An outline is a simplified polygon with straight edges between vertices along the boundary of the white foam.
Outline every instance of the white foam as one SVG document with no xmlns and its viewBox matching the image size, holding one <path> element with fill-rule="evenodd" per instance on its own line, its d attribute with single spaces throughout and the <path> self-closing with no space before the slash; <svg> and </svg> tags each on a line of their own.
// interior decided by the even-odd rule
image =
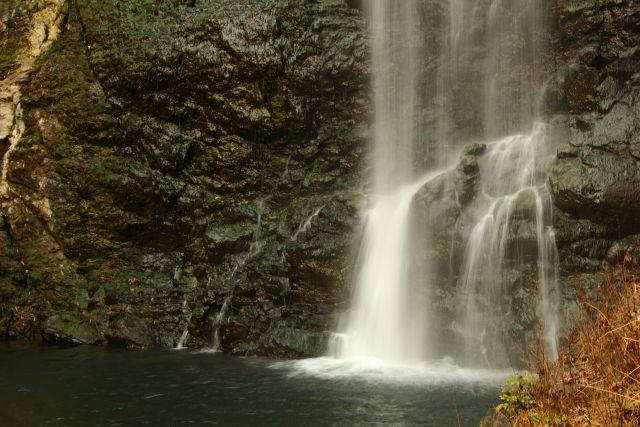
<svg viewBox="0 0 640 427">
<path fill-rule="evenodd" d="M 288 370 L 291 377 L 302 377 L 306 376 L 332 380 L 354 380 L 405 385 L 465 385 L 497 387 L 503 384 L 508 377 L 516 372 L 510 369 L 496 370 L 463 368 L 454 364 L 450 359 L 408 365 L 390 363 L 374 358 L 358 358 L 340 359 L 329 357 L 306 359 L 295 361 L 286 361 L 273 363 L 272 368 Z"/>
</svg>

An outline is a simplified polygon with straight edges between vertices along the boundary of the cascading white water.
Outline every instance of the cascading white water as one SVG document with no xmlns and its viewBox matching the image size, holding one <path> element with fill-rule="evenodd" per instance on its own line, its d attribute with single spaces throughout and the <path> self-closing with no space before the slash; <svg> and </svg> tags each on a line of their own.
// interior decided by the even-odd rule
<svg viewBox="0 0 640 427">
<path fill-rule="evenodd" d="M 465 214 L 473 222 L 461 271 L 460 287 L 461 311 L 456 322 L 465 344 L 459 363 L 487 367 L 509 367 L 510 361 L 505 347 L 505 321 L 510 302 L 507 276 L 520 257 L 527 259 L 537 255 L 539 289 L 541 298 L 539 317 L 543 319 L 545 340 L 551 358 L 556 354 L 557 303 L 556 254 L 553 232 L 548 226 L 550 219 L 548 194 L 545 190 L 546 173 L 553 157 L 546 143 L 545 125 L 533 123 L 537 72 L 536 46 L 538 42 L 536 34 L 542 15 L 540 2 L 492 0 L 449 0 L 447 31 L 439 64 L 435 96 L 438 116 L 436 121 L 437 147 L 428 149 L 431 164 L 441 166 L 459 149 L 460 143 L 451 139 L 451 129 L 456 127 L 458 109 L 469 107 L 462 104 L 460 89 L 470 77 L 476 78 L 480 99 L 473 100 L 480 124 L 475 139 L 493 138 L 480 162 L 480 194 Z M 424 323 L 426 308 L 416 306 L 409 269 L 410 209 L 413 197 L 426 180 L 409 185 L 415 175 L 413 158 L 419 141 L 415 134 L 420 89 L 418 85 L 418 7 L 414 1 L 373 0 L 369 2 L 372 32 L 375 115 L 373 160 L 374 205 L 366 212 L 364 234 L 357 269 L 353 307 L 343 330 L 331 344 L 331 354 L 342 358 L 370 357 L 393 362 L 415 362 L 424 359 L 429 328 Z M 514 248 L 512 226 L 516 215 L 528 215 L 535 226 L 532 239 L 537 243 L 534 248 Z M 529 134 L 501 135 L 533 127 Z"/>
<path fill-rule="evenodd" d="M 505 336 L 505 316 L 510 309 L 509 303 L 511 291 L 508 287 L 512 280 L 510 267 L 521 261 L 514 254 L 519 249 L 522 257 L 537 256 L 537 276 L 541 300 L 539 314 L 544 324 L 544 335 L 549 356 L 553 358 L 557 356 L 556 334 L 557 320 L 557 293 L 556 262 L 557 254 L 553 232 L 549 227 L 549 196 L 545 189 L 546 173 L 553 158 L 546 143 L 546 126 L 536 122 L 532 133 L 507 137 L 489 144 L 486 153 L 480 161 L 481 195 L 473 207 L 476 223 L 468 240 L 461 282 L 462 311 L 459 316 L 462 320 L 461 331 L 465 341 L 465 363 L 490 367 L 509 367 L 508 352 L 504 347 L 508 340 Z M 536 242 L 535 248 L 517 248 L 512 240 L 518 237 Z M 527 225 L 526 220 L 536 225 L 534 230 L 520 230 Z M 514 236 L 530 232 L 531 236 Z"/>
<path fill-rule="evenodd" d="M 333 355 L 342 358 L 371 358 L 390 363 L 402 364 L 417 363 L 423 361 L 425 343 L 427 335 L 423 321 L 426 309 L 418 305 L 409 282 L 410 278 L 408 265 L 410 236 L 410 210 L 412 201 L 417 191 L 427 182 L 441 173 L 436 172 L 410 185 L 403 186 L 395 190 L 392 194 L 379 196 L 372 208 L 366 213 L 364 234 L 360 254 L 360 262 L 354 297 L 354 306 L 349 316 L 345 331 L 332 341 L 331 350 Z"/>
<path fill-rule="evenodd" d="M 508 288 L 514 283 L 514 273 L 533 258 L 537 259 L 537 275 L 539 304 L 538 316 L 542 323 L 547 353 L 553 359 L 557 354 L 558 303 L 557 252 L 551 222 L 551 200 L 545 185 L 554 154 L 550 148 L 545 126 L 534 121 L 540 71 L 538 53 L 544 33 L 546 2 L 522 0 L 486 0 L 475 2 L 467 0 L 449 0 L 450 34 L 448 44 L 450 58 L 442 62 L 445 68 L 449 66 L 454 72 L 442 68 L 439 74 L 448 76 L 442 80 L 448 84 L 438 90 L 453 94 L 464 76 L 474 76 L 478 83 L 481 99 L 477 106 L 483 120 L 478 138 L 487 141 L 487 152 L 480 159 L 480 193 L 467 213 L 475 223 L 468 239 L 459 285 L 460 305 L 456 322 L 465 343 L 460 362 L 469 365 L 492 367 L 511 366 L 513 356 L 506 347 L 511 338 L 507 336 L 513 289 Z M 452 94 L 451 109 L 460 108 Z M 534 224 L 534 229 L 527 235 L 526 224 Z M 454 111 L 442 110 L 442 116 L 452 115 Z"/>
<path fill-rule="evenodd" d="M 386 362 L 405 363 L 420 361 L 423 331 L 416 317 L 420 311 L 412 309 L 407 273 L 408 266 L 410 207 L 414 195 L 424 183 L 426 178 L 411 183 L 415 178 L 413 165 L 418 89 L 416 82 L 417 76 L 418 16 L 415 2 L 411 0 L 397 1 L 373 0 L 369 3 L 373 41 L 373 82 L 375 106 L 373 161 L 373 203 L 364 216 L 365 225 L 356 278 L 353 307 L 347 318 L 344 329 L 332 342 L 331 354 L 339 358 L 375 358 Z"/>
<path fill-rule="evenodd" d="M 188 324 L 187 324 L 175 348 L 175 350 L 182 350 L 186 348 L 186 341 L 188 337 L 189 333 L 188 332 Z"/>
<path fill-rule="evenodd" d="M 220 327 L 226 320 L 227 313 L 229 309 L 231 302 L 231 295 L 229 295 L 224 301 L 222 306 L 220 310 L 217 314 L 212 320 L 213 338 L 213 342 L 211 350 L 215 352 L 221 351 Z"/>
<path fill-rule="evenodd" d="M 456 175 L 453 167 L 444 172 L 425 173 L 448 164 L 466 142 L 486 142 L 486 152 L 479 157 L 478 194 L 463 207 L 455 194 L 454 204 L 462 210 L 458 230 L 469 230 L 462 265 L 448 269 L 453 276 L 459 271 L 458 310 L 454 328 L 463 338 L 463 347 L 454 362 L 464 366 L 496 369 L 512 365 L 505 347 L 506 315 L 511 307 L 508 277 L 521 260 L 536 265 L 541 300 L 537 314 L 543 321 L 545 339 L 550 356 L 557 354 L 557 254 L 551 222 L 550 200 L 544 184 L 553 154 L 547 145 L 546 126 L 534 122 L 537 85 L 537 31 L 545 1 L 520 0 L 450 0 L 442 3 L 449 6 L 441 48 L 432 90 L 424 94 L 421 85 L 430 85 L 422 79 L 434 70 L 423 62 L 424 23 L 419 22 L 425 11 L 416 0 L 371 0 L 367 2 L 372 34 L 373 88 L 375 110 L 370 207 L 364 210 L 363 236 L 356 269 L 352 307 L 329 343 L 330 358 L 313 359 L 299 364 L 305 371 L 330 377 L 357 372 L 377 375 L 379 363 L 421 373 L 456 380 L 460 371 L 450 360 L 428 361 L 451 350 L 429 351 L 443 344 L 433 338 L 427 320 L 432 320 L 427 299 L 436 285 L 423 278 L 433 274 L 430 267 L 410 265 L 413 259 L 429 263 L 429 255 L 414 257 L 411 251 L 431 252 L 425 237 L 435 232 L 413 229 L 412 213 L 415 195 L 435 177 L 434 186 Z M 515 245 L 515 224 L 529 224 L 528 247 Z M 463 370 L 471 377 L 485 370 Z M 443 188 L 456 188 L 456 183 L 447 181 Z M 425 126 L 432 135 L 423 139 Z M 373 369 L 364 359 L 375 361 Z M 416 159 L 417 152 L 425 157 Z"/>
</svg>

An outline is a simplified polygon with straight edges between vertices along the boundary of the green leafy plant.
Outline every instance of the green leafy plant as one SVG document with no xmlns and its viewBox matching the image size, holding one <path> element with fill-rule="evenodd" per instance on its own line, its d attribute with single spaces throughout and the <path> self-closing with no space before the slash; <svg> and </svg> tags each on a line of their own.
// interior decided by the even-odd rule
<svg viewBox="0 0 640 427">
<path fill-rule="evenodd" d="M 502 390 L 500 396 L 501 403 L 496 408 L 496 413 L 502 413 L 509 416 L 517 414 L 521 411 L 530 409 L 535 406 L 535 401 L 532 394 L 534 382 L 534 377 L 527 371 L 512 376 L 508 379 L 505 386 Z"/>
</svg>

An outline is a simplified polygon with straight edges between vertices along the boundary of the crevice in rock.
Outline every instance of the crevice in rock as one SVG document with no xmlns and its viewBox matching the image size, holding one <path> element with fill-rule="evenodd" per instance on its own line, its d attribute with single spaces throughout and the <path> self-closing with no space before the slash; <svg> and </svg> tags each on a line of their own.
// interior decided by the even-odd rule
<svg viewBox="0 0 640 427">
<path fill-rule="evenodd" d="M 79 23 L 80 35 L 82 39 L 83 43 L 85 47 L 85 55 L 88 69 L 89 69 L 95 82 L 98 84 L 103 95 L 107 98 L 107 93 L 92 64 L 90 58 L 91 45 L 88 40 L 86 34 L 86 27 L 83 19 L 79 9 L 75 0 L 69 0 L 70 4 L 69 9 L 68 20 L 70 24 L 75 20 Z"/>
<path fill-rule="evenodd" d="M 29 44 L 36 39 L 37 45 L 27 45 L 19 55 L 19 66 L 12 74 L 0 83 L 0 109 L 11 114 L 10 118 L 11 124 L 9 133 L 3 137 L 8 140 L 9 145 L 3 155 L 0 183 L 0 196 L 8 196 L 8 183 L 7 178 L 11 153 L 15 150 L 25 130 L 21 101 L 21 83 L 25 81 L 31 72 L 36 60 L 47 51 L 62 30 L 61 26 L 65 20 L 64 6 L 67 2 L 64 0 L 52 1 L 43 9 L 35 13 L 31 20 L 30 27 L 30 32 L 26 38 Z M 44 38 L 38 37 L 38 29 L 44 26 Z M 4 124 L 5 130 L 0 132 L 6 133 L 7 124 Z"/>
<path fill-rule="evenodd" d="M 7 236 L 7 237 L 12 244 L 16 244 L 17 242 L 16 236 L 14 234 L 9 222 L 7 215 L 3 212 L 0 211 L 0 216 L 2 219 L 3 228 Z"/>
</svg>

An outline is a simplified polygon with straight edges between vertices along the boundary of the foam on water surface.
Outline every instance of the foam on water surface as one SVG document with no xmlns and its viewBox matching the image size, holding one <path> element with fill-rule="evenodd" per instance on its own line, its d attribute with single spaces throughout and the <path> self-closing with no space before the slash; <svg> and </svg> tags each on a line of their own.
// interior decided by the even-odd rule
<svg viewBox="0 0 640 427">
<path fill-rule="evenodd" d="M 428 386 L 477 386 L 498 387 L 504 383 L 505 379 L 517 371 L 510 369 L 497 370 L 481 369 L 468 369 L 460 367 L 448 358 L 437 361 L 411 364 L 390 363 L 380 359 L 363 357 L 341 359 L 330 357 L 322 357 L 295 361 L 275 362 L 272 368 L 289 370 L 292 377 L 307 376 L 331 380 L 353 380 L 407 385 Z"/>
</svg>

